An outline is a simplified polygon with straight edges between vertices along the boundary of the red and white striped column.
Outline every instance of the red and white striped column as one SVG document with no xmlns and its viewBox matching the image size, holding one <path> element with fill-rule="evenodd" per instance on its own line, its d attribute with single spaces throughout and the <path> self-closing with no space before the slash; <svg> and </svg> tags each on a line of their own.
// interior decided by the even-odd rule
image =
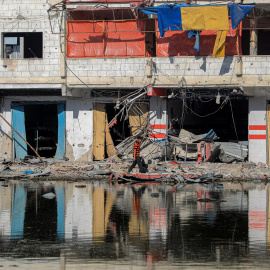
<svg viewBox="0 0 270 270">
<path fill-rule="evenodd" d="M 267 150 L 266 115 L 266 97 L 249 97 L 249 161 L 256 162 L 256 163 L 260 162 L 265 163 L 267 162 Z"/>
<path fill-rule="evenodd" d="M 150 138 L 154 140 L 159 140 L 166 139 L 167 121 L 167 100 L 168 99 L 157 96 L 151 96 L 150 99 L 150 112 L 149 110 L 150 116 L 150 128 L 152 132 L 150 134 Z"/>
</svg>

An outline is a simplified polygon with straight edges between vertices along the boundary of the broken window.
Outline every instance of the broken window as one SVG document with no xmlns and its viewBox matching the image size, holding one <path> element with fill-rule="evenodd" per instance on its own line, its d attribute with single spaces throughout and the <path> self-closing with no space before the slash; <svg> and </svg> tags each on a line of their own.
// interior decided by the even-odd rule
<svg viewBox="0 0 270 270">
<path fill-rule="evenodd" d="M 3 49 L 2 54 L 3 58 L 8 59 L 14 59 L 35 58 L 42 58 L 43 56 L 43 50 L 42 32 L 33 32 L 29 33 L 25 32 L 20 32 L 22 33 L 4 33 L 3 36 Z"/>
</svg>

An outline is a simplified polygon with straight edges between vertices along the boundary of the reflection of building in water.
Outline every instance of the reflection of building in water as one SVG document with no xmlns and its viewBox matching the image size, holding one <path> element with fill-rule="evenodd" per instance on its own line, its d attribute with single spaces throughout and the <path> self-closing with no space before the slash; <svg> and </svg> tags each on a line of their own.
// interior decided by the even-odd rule
<svg viewBox="0 0 270 270">
<path fill-rule="evenodd" d="M 267 207 L 268 203 L 267 196 L 267 190 L 264 185 L 252 190 L 249 190 L 249 245 L 250 249 L 258 250 L 258 252 L 262 252 L 266 248 L 267 242 Z M 262 249 L 259 248 L 264 248 Z"/>
<path fill-rule="evenodd" d="M 77 183 L 73 183 L 65 186 L 65 196 L 66 200 L 65 211 L 65 239 L 77 240 L 81 239 L 86 240 L 91 240 L 92 238 L 93 215 L 92 194 L 92 189 L 90 185 L 88 185 L 84 188 L 76 188 Z"/>
<path fill-rule="evenodd" d="M 44 241 L 55 241 L 62 230 L 61 229 L 62 218 L 60 218 L 60 214 L 63 213 L 64 205 L 62 202 L 64 196 L 60 196 L 63 192 L 63 187 L 54 188 L 54 186 L 49 183 L 24 183 L 16 181 L 10 181 L 8 186 L 0 188 L 0 211 L 1 215 L 0 222 L 1 234 L 7 238 L 17 241 L 24 239 Z M 52 192 L 56 194 L 56 197 L 51 199 L 46 199 L 41 196 L 48 192 Z"/>
<path fill-rule="evenodd" d="M 13 201 L 12 205 L 11 226 L 11 238 L 14 240 L 21 239 L 23 238 L 24 230 L 25 213 L 26 199 L 27 193 L 23 185 L 18 184 L 13 187 Z"/>
<path fill-rule="evenodd" d="M 8 238 L 10 237 L 11 229 L 11 218 L 12 198 L 12 189 L 9 187 L 3 187 L 1 188 L 0 189 L 0 236 L 4 238 Z"/>
<path fill-rule="evenodd" d="M 217 188 L 216 184 L 204 186 L 200 185 L 186 185 L 175 187 L 159 183 L 129 185 L 111 185 L 105 182 L 83 183 L 64 183 L 60 182 L 50 183 L 31 183 L 13 182 L 7 187 L 0 186 L 0 236 L 2 241 L 10 238 L 18 241 L 23 239 L 34 240 L 39 240 L 42 245 L 47 241 L 64 244 L 54 245 L 58 252 L 52 252 L 56 257 L 60 254 L 59 250 L 64 247 L 75 259 L 79 256 L 83 259 L 101 259 L 107 257 L 113 260 L 130 258 L 139 259 L 147 263 L 148 267 L 157 262 L 171 258 L 175 261 L 196 261 L 205 260 L 206 253 L 210 261 L 227 261 L 229 256 L 247 258 L 259 246 L 259 251 L 266 250 L 267 238 L 267 206 L 269 202 L 267 198 L 267 192 L 264 186 L 254 185 L 248 188 L 240 184 L 224 184 L 223 188 Z M 54 192 L 56 197 L 50 200 L 44 199 L 42 195 L 48 192 Z"/>
</svg>

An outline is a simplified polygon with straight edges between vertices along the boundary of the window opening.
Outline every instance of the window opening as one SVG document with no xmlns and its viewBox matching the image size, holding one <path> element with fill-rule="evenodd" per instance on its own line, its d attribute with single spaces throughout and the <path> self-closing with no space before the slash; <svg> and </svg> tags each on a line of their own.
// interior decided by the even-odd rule
<svg viewBox="0 0 270 270">
<path fill-rule="evenodd" d="M 23 32 L 19 33 L 4 33 L 3 36 L 3 52 L 2 54 L 4 59 L 14 59 L 35 58 L 42 58 L 43 56 L 43 41 L 42 32 L 32 32 L 30 33 Z"/>
</svg>

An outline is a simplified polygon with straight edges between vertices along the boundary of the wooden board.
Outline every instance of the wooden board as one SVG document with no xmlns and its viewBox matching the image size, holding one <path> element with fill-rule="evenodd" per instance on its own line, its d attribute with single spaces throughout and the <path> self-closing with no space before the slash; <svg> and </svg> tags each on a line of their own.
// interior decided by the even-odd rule
<svg viewBox="0 0 270 270">
<path fill-rule="evenodd" d="M 106 148 L 107 156 L 110 157 L 116 154 L 116 152 L 114 148 L 114 144 L 108 127 L 108 122 L 107 115 L 106 113 L 105 120 L 105 130 L 106 134 L 105 132 Z"/>
<path fill-rule="evenodd" d="M 148 114 L 149 116 L 148 104 L 134 104 L 130 110 L 129 113 L 129 122 L 131 134 L 132 136 L 136 134 L 140 129 L 142 127 L 146 127 L 148 123 Z"/>
<path fill-rule="evenodd" d="M 93 119 L 94 123 L 93 128 L 93 135 L 94 133 L 93 140 L 93 158 L 96 160 L 103 160 L 105 157 L 105 129 L 106 117 L 105 104 L 101 103 L 95 103 L 95 105 L 93 115 Z"/>
<path fill-rule="evenodd" d="M 26 140 L 25 118 L 24 108 L 23 104 L 19 106 L 14 106 L 12 112 L 12 124 L 13 128 L 17 130 L 20 135 Z M 13 135 L 14 147 L 14 158 L 17 158 L 18 160 L 22 159 L 27 155 L 27 151 L 28 151 L 26 142 L 13 130 L 12 131 Z"/>
</svg>

